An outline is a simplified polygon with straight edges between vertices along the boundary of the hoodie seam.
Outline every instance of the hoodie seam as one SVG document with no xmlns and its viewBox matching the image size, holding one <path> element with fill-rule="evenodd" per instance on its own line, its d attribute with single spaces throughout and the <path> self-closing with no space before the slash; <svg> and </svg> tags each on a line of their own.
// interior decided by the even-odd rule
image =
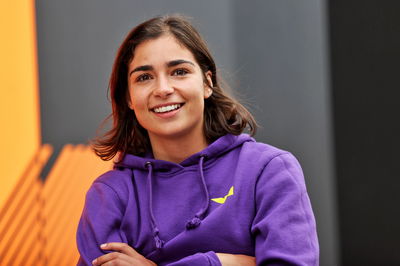
<svg viewBox="0 0 400 266">
<path fill-rule="evenodd" d="M 255 183 L 255 186 L 257 186 L 262 174 L 262 173 L 274 159 L 281 156 L 282 155 L 291 154 L 288 152 L 282 152 L 270 158 L 270 160 L 269 160 L 261 167 L 260 168 L 259 172 L 257 174 L 257 179 Z M 255 189 L 254 191 L 256 191 Z M 285 167 L 286 169 L 286 166 Z"/>
<path fill-rule="evenodd" d="M 280 156 L 285 154 L 289 154 L 289 152 L 280 152 L 272 157 L 267 161 L 265 163 L 260 169 L 258 173 L 257 172 L 257 177 L 256 181 L 254 185 L 254 191 L 253 196 L 254 208 L 253 210 L 255 215 L 257 212 L 257 199 L 256 201 L 257 195 L 257 187 L 262 175 L 262 174 L 271 162 L 276 158 Z"/>
</svg>

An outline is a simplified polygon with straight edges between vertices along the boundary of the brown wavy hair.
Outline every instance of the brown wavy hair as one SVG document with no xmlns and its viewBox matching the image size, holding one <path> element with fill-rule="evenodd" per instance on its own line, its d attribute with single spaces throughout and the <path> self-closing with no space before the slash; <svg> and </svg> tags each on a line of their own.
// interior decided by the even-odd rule
<svg viewBox="0 0 400 266">
<path fill-rule="evenodd" d="M 211 70 L 212 76 L 213 92 L 209 98 L 205 99 L 204 118 L 204 131 L 206 139 L 209 143 L 228 133 L 239 136 L 246 128 L 252 136 L 256 133 L 257 123 L 249 111 L 241 104 L 222 89 L 217 73 L 215 62 L 205 42 L 197 31 L 186 18 L 180 15 L 156 17 L 144 22 L 131 30 L 119 48 L 113 67 L 109 84 L 109 88 L 112 105 L 112 113 L 113 125 L 111 129 L 103 135 L 96 138 L 91 142 L 93 150 L 102 160 L 111 160 L 118 152 L 122 155 L 127 154 L 142 155 L 152 149 L 147 131 L 137 121 L 134 111 L 129 108 L 128 103 L 129 96 L 128 85 L 128 66 L 134 56 L 135 48 L 141 43 L 147 40 L 155 39 L 165 34 L 171 34 L 179 42 L 192 52 L 203 73 L 204 80 L 207 81 L 205 73 Z"/>
</svg>

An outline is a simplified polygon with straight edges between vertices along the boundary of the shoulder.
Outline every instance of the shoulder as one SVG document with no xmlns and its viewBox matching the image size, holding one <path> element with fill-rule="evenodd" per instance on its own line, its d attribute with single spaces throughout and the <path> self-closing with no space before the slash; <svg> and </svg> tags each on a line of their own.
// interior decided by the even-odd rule
<svg viewBox="0 0 400 266">
<path fill-rule="evenodd" d="M 278 148 L 269 144 L 264 143 L 255 141 L 244 142 L 243 148 L 250 150 L 252 152 L 253 152 L 257 153 L 261 155 L 261 154 L 268 157 L 268 158 L 272 158 L 281 154 L 285 154 L 290 152 Z"/>
<path fill-rule="evenodd" d="M 112 198 L 117 199 L 123 202 L 123 203 L 127 201 L 128 196 L 130 193 L 130 189 L 132 185 L 132 178 L 130 169 L 120 170 L 115 169 L 106 172 L 95 179 L 87 193 L 87 197 L 91 196 L 107 198 L 109 199 Z"/>
<path fill-rule="evenodd" d="M 283 160 L 296 160 L 294 156 L 288 151 L 278 148 L 272 145 L 256 141 L 252 139 L 253 141 L 244 142 L 241 148 L 241 153 L 246 156 L 253 161 L 257 162 L 257 163 L 265 166 L 269 164 L 273 159 L 279 158 L 283 158 Z"/>
<path fill-rule="evenodd" d="M 119 186 L 124 185 L 131 182 L 132 175 L 130 169 L 126 168 L 124 169 L 116 169 L 110 170 L 104 173 L 97 178 L 95 179 L 93 183 L 99 183 L 107 185 L 111 187 L 116 188 Z"/>
<path fill-rule="evenodd" d="M 269 144 L 254 141 L 252 142 L 245 142 L 242 147 L 241 156 L 245 157 L 249 163 L 249 166 L 256 167 L 259 169 L 260 173 L 259 177 L 265 179 L 272 181 L 272 177 L 276 177 L 282 181 L 283 179 L 290 180 L 299 187 L 304 188 L 304 178 L 302 169 L 296 157 L 290 152 L 276 147 Z"/>
</svg>

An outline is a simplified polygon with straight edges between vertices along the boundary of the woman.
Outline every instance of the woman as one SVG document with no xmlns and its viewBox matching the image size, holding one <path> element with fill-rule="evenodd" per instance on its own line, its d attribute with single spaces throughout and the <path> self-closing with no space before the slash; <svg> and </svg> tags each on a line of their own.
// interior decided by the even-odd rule
<svg viewBox="0 0 400 266">
<path fill-rule="evenodd" d="M 214 61 L 204 41 L 188 21 L 179 16 L 156 17 L 139 25 L 130 32 L 122 44 L 116 57 L 110 82 L 114 127 L 94 145 L 95 152 L 106 161 L 118 154 L 114 169 L 100 176 L 89 189 L 77 234 L 77 242 L 81 257 L 78 264 L 85 265 L 212 265 L 318 265 L 318 245 L 314 218 L 307 194 L 301 169 L 296 159 L 289 153 L 265 144 L 258 143 L 248 135 L 241 133 L 248 128 L 251 134 L 255 134 L 256 122 L 245 108 L 226 94 L 220 86 Z"/>
</svg>

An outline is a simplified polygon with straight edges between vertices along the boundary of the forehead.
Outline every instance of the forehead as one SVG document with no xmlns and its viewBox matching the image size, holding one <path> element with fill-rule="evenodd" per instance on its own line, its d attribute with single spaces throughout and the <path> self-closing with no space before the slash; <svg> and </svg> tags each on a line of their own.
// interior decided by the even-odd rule
<svg viewBox="0 0 400 266">
<path fill-rule="evenodd" d="M 133 68 L 142 65 L 152 65 L 165 64 L 165 63 L 173 60 L 182 59 L 191 61 L 196 65 L 196 61 L 191 51 L 182 44 L 174 37 L 170 35 L 163 35 L 157 38 L 145 41 L 141 43 L 135 48 L 134 55 L 129 65 L 129 68 Z"/>
</svg>

